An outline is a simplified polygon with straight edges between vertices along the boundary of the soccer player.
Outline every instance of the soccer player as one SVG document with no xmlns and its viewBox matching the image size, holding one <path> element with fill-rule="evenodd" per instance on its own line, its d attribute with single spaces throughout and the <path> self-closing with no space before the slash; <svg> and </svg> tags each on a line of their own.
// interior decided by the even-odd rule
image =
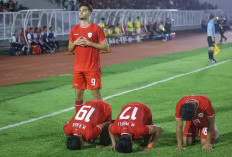
<svg viewBox="0 0 232 157">
<path fill-rule="evenodd" d="M 110 144 L 110 138 L 108 132 L 108 127 L 111 121 L 112 115 L 111 109 L 110 105 L 106 102 L 102 100 L 91 100 L 81 107 L 79 111 L 75 114 L 69 122 L 65 124 L 63 128 L 65 133 L 69 136 L 67 139 L 67 148 L 71 150 L 79 150 L 83 147 L 84 141 L 89 142 L 94 139 L 98 137 L 100 134 L 100 143 L 102 146 L 106 146 Z"/>
<path fill-rule="evenodd" d="M 184 150 L 183 143 L 188 146 L 193 144 L 195 142 L 200 130 L 201 138 L 202 150 L 209 151 L 213 150 L 212 145 L 210 144 L 214 143 L 216 138 L 218 138 L 219 134 L 215 124 L 215 114 L 211 102 L 206 96 L 202 95 L 193 95 L 191 96 L 185 96 L 180 99 L 176 106 L 176 111 L 175 115 L 176 119 L 176 130 L 177 146 L 176 150 L 179 151 Z M 183 121 L 186 121 L 185 127 L 183 133 Z"/>
<path fill-rule="evenodd" d="M 132 152 L 132 140 L 136 140 L 140 138 L 142 136 L 144 139 L 145 143 L 145 147 L 140 150 L 145 151 L 150 151 L 158 139 L 162 131 L 162 128 L 157 126 L 153 125 L 152 118 L 152 114 L 150 109 L 145 105 L 141 103 L 137 102 L 131 102 L 133 103 L 129 103 L 122 108 L 121 112 L 113 124 L 111 124 L 109 128 L 109 132 L 112 143 L 112 150 L 116 150 L 121 153 L 128 153 Z M 116 141 L 115 137 L 116 137 L 120 138 Z"/>
<path fill-rule="evenodd" d="M 215 17 L 212 13 L 209 18 L 210 20 L 207 25 L 207 39 L 209 48 L 208 51 L 209 58 L 209 62 L 214 63 L 217 61 L 214 58 L 215 41 L 215 27 L 214 25 Z"/>
<path fill-rule="evenodd" d="M 75 89 L 75 99 L 76 113 L 83 103 L 84 90 L 88 87 L 92 92 L 94 99 L 102 99 L 100 91 L 101 87 L 101 80 L 100 59 L 100 55 L 99 50 L 108 50 L 108 45 L 103 30 L 97 25 L 93 23 L 90 23 L 90 19 L 92 12 L 92 7 L 88 4 L 81 4 L 79 7 L 79 14 L 80 24 L 77 25 L 71 28 L 68 50 L 71 52 L 75 51 L 75 58 L 73 76 L 73 86 Z"/>
</svg>

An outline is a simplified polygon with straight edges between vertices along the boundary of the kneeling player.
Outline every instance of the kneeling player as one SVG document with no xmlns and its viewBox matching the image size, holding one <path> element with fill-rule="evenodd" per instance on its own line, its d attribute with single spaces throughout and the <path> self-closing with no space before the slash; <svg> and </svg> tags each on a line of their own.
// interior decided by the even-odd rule
<svg viewBox="0 0 232 157">
<path fill-rule="evenodd" d="M 146 144 L 144 148 L 142 148 L 143 151 L 147 151 L 151 150 L 153 146 L 158 139 L 162 131 L 162 127 L 154 126 L 152 120 L 152 114 L 149 108 L 145 105 L 141 103 L 135 102 L 126 105 L 122 108 L 121 112 L 113 124 L 111 124 L 109 128 L 109 132 L 112 143 L 112 150 L 116 150 L 115 149 L 119 152 L 124 153 L 128 153 L 132 152 L 132 140 L 135 140 L 140 138 L 141 136 L 144 137 L 144 140 L 147 140 L 145 144 Z M 119 137 L 119 138 L 116 142 L 115 137 Z"/>
<path fill-rule="evenodd" d="M 93 101 L 89 101 L 84 105 L 83 105 L 70 121 L 66 124 L 65 124 L 63 128 L 65 133 L 70 136 L 67 139 L 67 148 L 71 150 L 79 150 L 83 147 L 84 141 L 89 142 L 94 139 L 98 137 L 100 134 L 100 144 L 104 146 L 106 146 L 110 144 L 110 138 L 108 132 L 108 128 L 111 121 L 112 115 L 111 109 L 110 105 L 106 102 L 101 100 L 91 100 Z"/>
<path fill-rule="evenodd" d="M 201 138 L 202 150 L 209 151 L 213 150 L 212 145 L 210 144 L 214 143 L 215 139 L 218 137 L 219 133 L 216 127 L 215 122 L 215 117 L 214 110 L 212 106 L 211 102 L 206 96 L 202 95 L 195 95 L 191 96 L 185 96 L 180 99 L 176 106 L 176 111 L 175 115 L 176 119 L 176 127 L 177 145 L 178 143 L 176 150 L 179 151 L 183 150 L 182 143 L 183 143 L 188 146 L 188 145 L 192 145 L 195 141 L 199 133 L 200 130 L 201 132 Z M 183 120 L 185 120 L 186 124 L 183 133 Z"/>
</svg>

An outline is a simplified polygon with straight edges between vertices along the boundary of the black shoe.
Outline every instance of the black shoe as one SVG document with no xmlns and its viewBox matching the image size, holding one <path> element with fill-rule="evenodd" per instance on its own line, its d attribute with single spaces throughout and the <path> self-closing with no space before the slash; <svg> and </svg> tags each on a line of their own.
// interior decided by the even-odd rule
<svg viewBox="0 0 232 157">
<path fill-rule="evenodd" d="M 225 38 L 225 43 L 227 40 L 227 38 Z"/>
</svg>

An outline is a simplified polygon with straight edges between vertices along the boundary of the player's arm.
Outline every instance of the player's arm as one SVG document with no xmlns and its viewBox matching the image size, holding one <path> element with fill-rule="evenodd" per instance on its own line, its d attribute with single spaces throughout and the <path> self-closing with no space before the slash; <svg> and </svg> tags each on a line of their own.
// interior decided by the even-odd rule
<svg viewBox="0 0 232 157">
<path fill-rule="evenodd" d="M 108 50 L 109 48 L 107 41 L 108 40 L 105 40 L 100 43 L 96 43 L 92 42 L 87 39 L 83 37 L 83 45 L 85 46 L 89 46 L 99 50 Z"/>
<path fill-rule="evenodd" d="M 214 127 L 214 116 L 212 117 L 207 117 L 208 124 L 208 128 L 206 141 L 202 148 L 202 150 L 209 151 L 213 150 L 212 145 L 211 145 L 213 133 Z"/>
<path fill-rule="evenodd" d="M 110 129 L 110 125 L 108 129 L 110 137 L 112 144 L 111 150 L 115 150 L 116 143 L 115 136 L 111 133 Z"/>
<path fill-rule="evenodd" d="M 186 149 L 184 148 L 183 147 L 183 120 L 178 118 L 177 120 L 176 118 L 176 134 L 177 142 L 177 146 L 176 150 L 179 151 Z"/>
<path fill-rule="evenodd" d="M 145 148 L 142 150 L 148 151 L 152 149 L 154 144 L 156 143 L 162 132 L 162 128 L 158 126 L 150 125 L 148 126 L 150 131 L 151 137 L 146 148 Z"/>
</svg>

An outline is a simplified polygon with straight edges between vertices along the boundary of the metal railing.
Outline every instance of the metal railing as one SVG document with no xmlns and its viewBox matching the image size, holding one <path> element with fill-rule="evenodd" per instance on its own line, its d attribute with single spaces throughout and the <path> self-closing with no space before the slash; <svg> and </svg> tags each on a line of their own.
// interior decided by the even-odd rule
<svg viewBox="0 0 232 157">
<path fill-rule="evenodd" d="M 146 10 L 134 10 L 130 9 L 126 10 L 122 9 L 106 9 L 100 10 L 98 9 L 93 11 L 91 18 L 91 21 L 96 24 L 100 23 L 100 19 L 103 17 L 105 18 L 106 24 L 110 24 L 112 25 L 119 24 L 123 27 L 128 21 L 128 18 L 131 17 L 133 23 L 135 21 L 137 16 L 139 16 L 142 25 L 146 25 L 152 22 L 165 22 L 166 18 L 173 19 L 172 24 L 172 29 L 189 29 L 195 27 L 200 28 L 203 19 L 208 18 L 210 13 L 213 13 L 220 16 L 221 10 L 195 11 L 183 11 L 174 9 L 156 10 L 158 9 Z M 5 40 L 10 39 L 15 30 L 23 30 L 24 36 L 28 27 L 37 27 L 39 28 L 45 26 L 49 27 L 52 26 L 56 35 L 68 35 L 72 27 L 73 26 L 79 23 L 78 12 L 74 11 L 64 11 L 60 9 L 37 9 L 33 10 L 24 10 L 17 12 L 6 12 L 0 13 L 0 40 Z"/>
</svg>

